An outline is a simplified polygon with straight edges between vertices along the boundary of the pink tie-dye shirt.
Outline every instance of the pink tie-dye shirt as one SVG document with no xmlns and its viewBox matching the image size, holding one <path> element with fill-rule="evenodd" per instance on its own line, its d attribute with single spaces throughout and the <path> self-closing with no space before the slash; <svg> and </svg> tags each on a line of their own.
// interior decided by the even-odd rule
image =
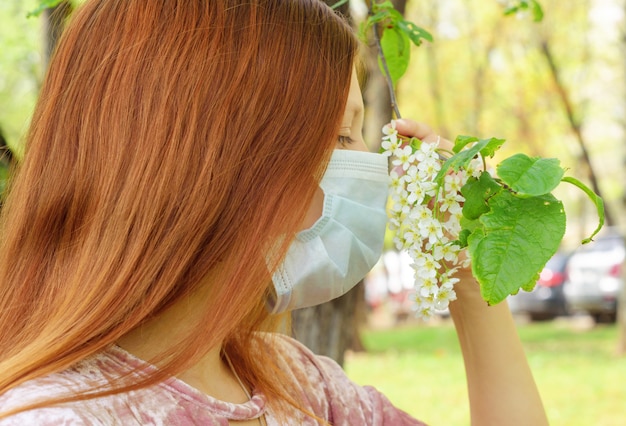
<svg viewBox="0 0 626 426">
<path fill-rule="evenodd" d="M 315 425 L 317 421 L 294 409 L 288 416 L 288 421 L 281 421 L 274 415 L 271 402 L 267 402 L 263 394 L 255 392 L 250 400 L 242 405 L 221 401 L 211 397 L 175 378 L 171 378 L 159 384 L 136 391 L 75 403 L 26 411 L 0 421 L 0 426 L 143 425 L 169 425 L 180 426 L 203 425 L 228 425 L 230 420 L 249 420 L 264 415 L 268 426 L 289 424 L 298 425 Z M 284 336 L 275 339 L 276 358 L 303 395 L 304 408 L 333 425 L 424 425 L 392 405 L 387 398 L 372 387 L 362 387 L 350 381 L 338 364 L 326 357 L 317 356 L 294 339 Z M 28 382 L 0 396 L 0 412 L 40 399 L 64 394 L 68 389 L 84 388 L 94 383 L 105 383 L 106 379 L 138 370 L 149 371 L 155 367 L 114 346 L 93 356 L 62 372 Z"/>
</svg>

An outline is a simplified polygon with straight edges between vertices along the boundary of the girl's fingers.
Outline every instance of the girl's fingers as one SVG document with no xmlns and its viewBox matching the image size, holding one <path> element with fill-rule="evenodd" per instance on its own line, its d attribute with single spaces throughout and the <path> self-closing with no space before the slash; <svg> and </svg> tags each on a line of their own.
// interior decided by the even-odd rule
<svg viewBox="0 0 626 426">
<path fill-rule="evenodd" d="M 428 125 L 411 120 L 407 119 L 399 119 L 395 121 L 396 125 L 396 129 L 398 130 L 399 134 L 410 137 L 415 137 L 423 141 L 428 135 L 434 135 L 433 131 Z"/>
<path fill-rule="evenodd" d="M 426 142 L 435 142 L 439 140 L 439 146 L 444 149 L 451 149 L 454 144 L 446 139 L 445 138 L 441 138 L 433 131 L 431 127 L 424 123 L 417 122 L 409 119 L 399 119 L 395 121 L 396 129 L 399 134 L 409 137 L 415 137 Z"/>
</svg>

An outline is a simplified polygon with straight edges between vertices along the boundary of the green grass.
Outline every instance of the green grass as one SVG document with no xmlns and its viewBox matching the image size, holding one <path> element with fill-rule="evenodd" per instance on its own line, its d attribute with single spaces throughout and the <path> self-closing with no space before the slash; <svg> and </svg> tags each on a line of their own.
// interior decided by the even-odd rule
<svg viewBox="0 0 626 426">
<path fill-rule="evenodd" d="M 585 330 L 558 321 L 520 325 L 518 329 L 552 426 L 567 425 L 619 426 L 626 424 L 626 358 L 618 358 L 615 354 L 617 331 L 615 325 L 604 325 Z M 348 376 L 358 383 L 372 385 L 384 393 L 394 404 L 431 425 L 469 425 L 469 411 L 462 358 L 454 330 L 450 323 L 436 326 L 409 326 L 395 329 L 365 331 L 363 337 L 367 352 L 352 354 L 348 357 L 345 365 Z"/>
</svg>

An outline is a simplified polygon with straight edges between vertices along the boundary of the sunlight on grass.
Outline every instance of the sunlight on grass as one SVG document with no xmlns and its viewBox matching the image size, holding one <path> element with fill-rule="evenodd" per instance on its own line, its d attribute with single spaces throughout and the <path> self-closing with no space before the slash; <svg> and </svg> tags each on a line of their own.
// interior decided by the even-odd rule
<svg viewBox="0 0 626 426">
<path fill-rule="evenodd" d="M 615 357 L 617 330 L 615 326 L 599 326 L 589 329 L 577 329 L 562 321 L 534 323 L 519 326 L 519 331 L 552 425 L 577 425 L 616 426 L 625 424 L 626 404 L 626 358 Z M 386 330 L 370 330 L 363 333 L 363 340 L 369 352 L 350 354 L 346 362 L 346 373 L 357 383 L 371 385 L 383 392 L 395 405 L 431 425 L 469 425 L 469 411 L 462 359 L 453 326 L 448 323 L 436 326 L 409 326 Z"/>
</svg>

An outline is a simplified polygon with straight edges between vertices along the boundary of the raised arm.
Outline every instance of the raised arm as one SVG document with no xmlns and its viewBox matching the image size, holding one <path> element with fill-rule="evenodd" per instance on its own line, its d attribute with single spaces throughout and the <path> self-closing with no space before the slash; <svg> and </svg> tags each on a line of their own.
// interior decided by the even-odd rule
<svg viewBox="0 0 626 426">
<path fill-rule="evenodd" d="M 456 328 L 464 360 L 467 379 L 472 424 L 482 426 L 493 425 L 524 426 L 528 425 L 539 426 L 548 424 L 544 408 L 530 369 L 511 314 L 506 301 L 491 307 L 481 298 L 478 285 L 474 280 L 469 270 L 462 270 L 456 276 L 462 280 L 455 286 L 458 299 L 450 304 L 450 312 Z"/>
<path fill-rule="evenodd" d="M 461 280 L 455 287 L 458 299 L 450 304 L 450 312 L 456 328 L 462 351 L 466 370 L 472 424 L 483 426 L 524 426 L 528 425 L 539 426 L 548 424 L 544 408 L 525 355 L 511 314 L 505 302 L 489 307 L 481 297 L 479 287 L 468 269 L 459 271 L 455 276 Z M 437 140 L 437 135 L 426 125 L 409 120 L 398 120 L 395 125 L 399 133 L 408 136 L 414 136 L 422 140 L 430 142 Z M 448 141 L 441 139 L 440 146 L 447 148 L 453 145 Z"/>
</svg>

